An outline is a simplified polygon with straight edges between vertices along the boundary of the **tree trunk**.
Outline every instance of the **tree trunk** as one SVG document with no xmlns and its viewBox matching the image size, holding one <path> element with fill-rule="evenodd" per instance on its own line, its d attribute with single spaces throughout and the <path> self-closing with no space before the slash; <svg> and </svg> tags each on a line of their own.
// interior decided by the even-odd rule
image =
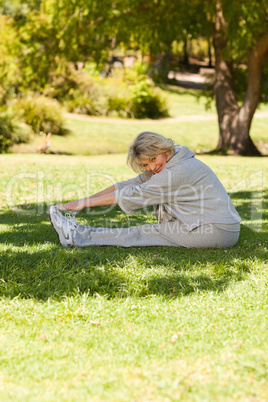
<svg viewBox="0 0 268 402">
<path fill-rule="evenodd" d="M 183 52 L 184 56 L 183 61 L 184 65 L 187 67 L 189 66 L 189 62 L 188 47 L 188 42 L 187 37 L 184 37 L 183 44 Z"/>
<path fill-rule="evenodd" d="M 167 84 L 168 82 L 168 74 L 171 68 L 171 48 L 172 47 L 168 46 L 161 60 L 160 73 L 160 75 L 164 83 Z"/>
<path fill-rule="evenodd" d="M 262 77 L 265 55 L 268 51 L 268 34 L 261 37 L 253 49 L 249 52 L 248 59 L 248 85 L 243 105 L 240 108 L 237 102 L 236 93 L 234 87 L 234 79 L 232 67 L 232 60 L 226 55 L 227 39 L 225 33 L 226 24 L 219 4 L 216 5 L 216 20 L 214 38 L 213 42 L 215 51 L 215 82 L 214 87 L 218 117 L 219 129 L 219 139 L 217 148 L 236 154 L 243 155 L 260 155 L 259 151 L 254 144 L 249 135 L 251 123 L 260 98 L 262 87 Z"/>
<path fill-rule="evenodd" d="M 212 68 L 212 59 L 211 44 L 211 38 L 208 38 L 208 54 L 209 62 L 208 67 L 211 68 Z"/>
</svg>

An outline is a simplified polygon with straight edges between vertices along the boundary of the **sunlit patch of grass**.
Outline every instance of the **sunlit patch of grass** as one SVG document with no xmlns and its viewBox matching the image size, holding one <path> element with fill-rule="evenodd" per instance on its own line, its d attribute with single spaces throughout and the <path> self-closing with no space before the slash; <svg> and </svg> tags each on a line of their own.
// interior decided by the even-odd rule
<svg viewBox="0 0 268 402">
<path fill-rule="evenodd" d="M 102 121 L 95 121 L 67 119 L 66 123 L 66 127 L 71 133 L 66 136 L 52 136 L 50 145 L 48 152 L 59 154 L 75 155 L 79 154 L 83 155 L 114 154 L 127 152 L 128 146 L 138 133 L 144 131 L 154 131 L 174 139 L 178 144 L 185 145 L 199 153 L 215 149 L 217 144 L 219 132 L 215 106 L 210 110 L 206 112 L 205 105 L 206 101 L 204 97 L 200 97 L 200 91 L 196 90 L 184 89 L 176 87 L 164 86 L 170 109 L 170 116 L 193 116 L 192 121 L 172 122 L 163 120 L 137 121 L 123 119 L 119 121 L 112 118 L 106 118 Z M 256 142 L 263 153 L 267 155 L 267 133 L 268 119 L 264 117 L 262 118 L 254 118 L 252 123 L 251 134 L 252 139 Z M 16 145 L 12 148 L 12 152 L 35 153 L 39 145 L 43 143 L 44 139 L 43 137 L 36 135 L 30 144 L 22 144 Z M 207 121 L 199 121 L 197 115 L 206 115 L 215 113 L 215 117 Z M 262 110 L 266 110 L 265 106 L 262 106 Z"/>
<path fill-rule="evenodd" d="M 267 400 L 267 360 L 267 278 L 267 170 L 265 158 L 249 158 L 210 156 L 199 157 L 215 171 L 231 195 L 233 201 L 242 218 L 241 234 L 238 244 L 230 249 L 195 249 L 156 247 L 123 249 L 118 247 L 90 247 L 83 249 L 62 248 L 48 220 L 47 209 L 50 202 L 85 196 L 117 181 L 132 177 L 133 173 L 125 165 L 126 154 L 121 155 L 75 156 L 30 155 L 2 155 L 0 163 L 0 183 L 1 201 L 0 222 L 1 256 L 0 279 L 0 332 L 1 354 L 0 384 L 2 400 L 40 401 L 101 400 L 121 401 L 206 400 Z M 77 218 L 80 223 L 98 226 L 127 226 L 155 222 L 151 210 L 127 216 L 117 206 L 111 210 L 97 208 L 79 213 Z"/>
<path fill-rule="evenodd" d="M 177 144 L 185 145 L 199 153 L 215 149 L 218 139 L 218 126 L 216 116 L 214 120 L 204 121 L 194 120 L 187 122 L 178 122 L 152 121 L 150 124 L 141 122 L 133 122 L 129 121 L 128 124 L 122 124 L 111 119 L 107 121 L 68 120 L 66 125 L 72 134 L 65 137 L 55 136 L 51 139 L 51 145 L 49 152 L 58 154 L 85 155 L 112 154 L 123 153 L 127 152 L 128 147 L 131 141 L 135 138 L 137 134 L 143 131 L 153 131 L 174 139 Z M 251 132 L 252 139 L 260 145 L 260 150 L 266 142 L 266 136 L 267 118 L 257 119 L 254 120 Z M 43 139 L 36 136 L 33 143 L 14 146 L 13 152 L 35 153 L 38 146 L 42 143 Z"/>
</svg>

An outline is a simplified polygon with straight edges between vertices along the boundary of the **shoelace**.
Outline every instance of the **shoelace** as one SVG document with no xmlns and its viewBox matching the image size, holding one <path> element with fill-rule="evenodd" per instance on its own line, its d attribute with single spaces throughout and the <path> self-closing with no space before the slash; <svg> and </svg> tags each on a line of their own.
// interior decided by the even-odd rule
<svg viewBox="0 0 268 402">
<path fill-rule="evenodd" d="M 69 212 L 65 213 L 66 220 L 67 218 L 70 222 L 70 223 L 74 225 L 74 227 L 77 227 L 78 223 L 77 224 L 76 218 L 75 216 L 77 212 Z"/>
</svg>

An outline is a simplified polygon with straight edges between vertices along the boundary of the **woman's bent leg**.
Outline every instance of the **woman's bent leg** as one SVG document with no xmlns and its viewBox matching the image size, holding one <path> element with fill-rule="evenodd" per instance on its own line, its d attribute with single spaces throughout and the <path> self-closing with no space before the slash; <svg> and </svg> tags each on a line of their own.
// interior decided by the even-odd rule
<svg viewBox="0 0 268 402">
<path fill-rule="evenodd" d="M 86 247 L 92 245 L 106 245 L 126 247 L 161 246 L 175 246 L 203 248 L 212 248 L 231 247 L 235 245 L 239 237 L 239 224 L 235 231 L 227 231 L 219 228 L 212 224 L 200 226 L 189 232 L 186 228 L 177 221 L 163 223 L 142 225 L 126 228 L 118 228 L 114 229 L 106 228 L 95 228 L 79 225 L 74 235 L 74 247 Z"/>
</svg>

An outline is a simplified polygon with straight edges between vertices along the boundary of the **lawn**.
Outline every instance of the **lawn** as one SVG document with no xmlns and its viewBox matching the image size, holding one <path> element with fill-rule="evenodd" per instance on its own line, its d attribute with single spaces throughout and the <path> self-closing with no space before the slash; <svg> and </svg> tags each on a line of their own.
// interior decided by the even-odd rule
<svg viewBox="0 0 268 402">
<path fill-rule="evenodd" d="M 89 155 L 116 153 L 123 153 L 127 151 L 130 142 L 139 132 L 148 130 L 160 133 L 168 137 L 172 137 L 179 144 L 186 145 L 198 153 L 206 152 L 215 148 L 218 140 L 218 124 L 215 109 L 215 105 L 212 104 L 212 110 L 206 111 L 205 107 L 206 99 L 200 96 L 201 92 L 197 90 L 184 89 L 176 87 L 166 86 L 163 92 L 167 99 L 171 117 L 186 117 L 193 116 L 189 121 L 183 121 L 179 122 L 166 120 L 140 120 L 104 118 L 103 121 L 66 119 L 66 127 L 69 131 L 69 135 L 64 137 L 60 136 L 52 136 L 49 152 L 56 154 Z M 268 121 L 268 117 L 254 117 L 251 129 L 251 136 L 264 155 L 268 153 L 267 133 Z M 44 138 L 36 135 L 31 143 L 16 145 L 12 148 L 12 152 L 29 153 L 35 153 L 37 148 L 44 140 Z M 259 109 L 263 111 L 268 111 L 267 105 L 260 105 Z M 212 119 L 206 121 L 200 120 L 202 117 Z"/>
<path fill-rule="evenodd" d="M 8 154 L 0 157 L 0 234 L 1 238 L 0 299 L 0 379 L 1 401 L 178 401 L 264 401 L 268 399 L 267 326 L 268 322 L 267 271 L 267 169 L 266 158 L 245 158 L 201 155 L 200 159 L 214 170 L 229 192 L 242 218 L 241 236 L 237 245 L 230 249 L 210 250 L 158 247 L 139 248 L 91 247 L 84 249 L 65 249 L 60 246 L 48 219 L 47 206 L 52 202 L 82 197 L 112 183 L 133 176 L 132 172 L 125 165 L 126 154 L 85 156 Z M 111 210 L 99 208 L 79 213 L 77 218 L 79 222 L 97 226 L 104 225 L 114 227 L 156 222 L 151 212 L 126 215 L 116 207 Z"/>
</svg>

